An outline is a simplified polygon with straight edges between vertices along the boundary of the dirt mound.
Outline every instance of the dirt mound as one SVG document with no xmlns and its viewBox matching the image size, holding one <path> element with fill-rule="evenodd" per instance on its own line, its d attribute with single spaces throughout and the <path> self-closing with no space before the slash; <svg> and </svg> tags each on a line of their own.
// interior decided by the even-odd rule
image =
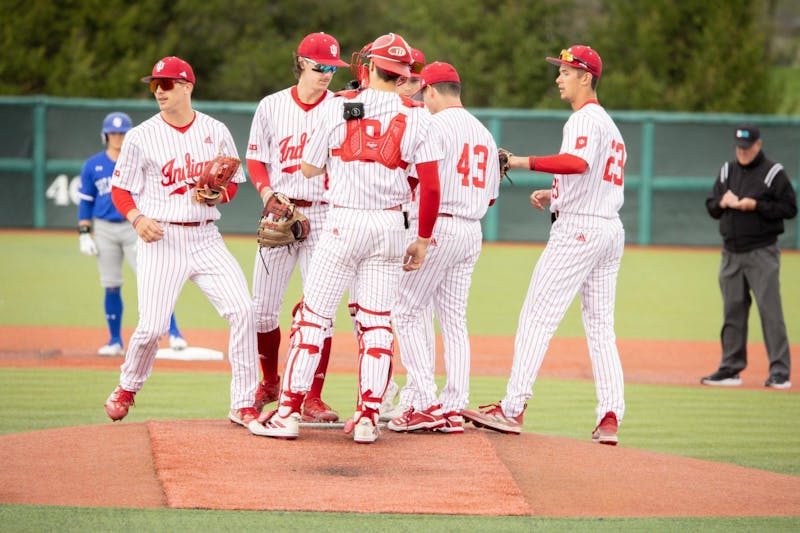
<svg viewBox="0 0 800 533">
<path fill-rule="evenodd" d="M 0 437 L 0 501 L 4 503 L 80 506 L 198 508 L 216 509 L 547 516 L 553 517 L 712 516 L 792 516 L 800 511 L 800 478 L 728 465 L 620 447 L 611 447 L 528 433 L 516 437 L 470 428 L 462 435 L 426 434 L 398 434 L 384 430 L 375 445 L 357 445 L 339 429 L 301 429 L 300 438 L 292 442 L 253 436 L 243 428 L 221 420 L 180 420 L 111 424 L 47 430 Z M 265 481 L 281 490 L 264 491 Z"/>
</svg>

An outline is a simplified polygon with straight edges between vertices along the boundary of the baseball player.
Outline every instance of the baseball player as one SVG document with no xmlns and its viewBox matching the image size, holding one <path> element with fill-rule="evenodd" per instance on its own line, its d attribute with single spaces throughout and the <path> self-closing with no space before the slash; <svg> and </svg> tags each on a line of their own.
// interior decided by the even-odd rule
<svg viewBox="0 0 800 533">
<path fill-rule="evenodd" d="M 502 432 L 519 434 L 527 401 L 551 339 L 576 294 L 581 296 L 582 313 L 597 392 L 596 427 L 592 434 L 592 442 L 614 445 L 618 442 L 617 430 L 625 411 L 623 374 L 614 333 L 614 314 L 616 282 L 624 245 L 624 230 L 617 211 L 623 206 L 625 145 L 619 130 L 597 99 L 596 87 L 602 72 L 602 61 L 597 52 L 588 46 L 576 45 L 561 52 L 558 58 L 547 57 L 547 61 L 560 67 L 556 82 L 562 99 L 570 104 L 574 112 L 564 126 L 560 154 L 540 157 L 509 157 L 511 168 L 522 168 L 554 174 L 551 190 L 535 190 L 529 199 L 537 210 L 549 205 L 553 222 L 547 244 L 535 267 L 519 319 L 512 369 L 505 398 L 499 403 L 480 407 L 483 411 L 464 410 L 463 417 L 476 425 Z"/>
<path fill-rule="evenodd" d="M 430 139 L 430 114 L 420 104 L 396 94 L 398 79 L 410 76 L 411 49 L 401 36 L 388 33 L 375 40 L 367 54 L 369 85 L 365 90 L 346 92 L 324 104 L 303 157 L 302 169 L 307 178 L 328 171 L 330 211 L 309 267 L 304 301 L 293 322 L 296 331 L 291 340 L 278 409 L 263 415 L 249 426 L 254 434 L 289 439 L 298 437 L 301 403 L 311 384 L 323 342 L 344 291 L 353 286 L 358 296 L 357 322 L 361 333 L 359 351 L 359 393 L 355 415 L 345 423 L 345 430 L 358 443 L 371 443 L 377 439 L 379 409 L 391 374 L 393 334 L 390 318 L 391 307 L 396 299 L 401 268 L 411 271 L 419 268 L 424 259 L 439 206 L 438 160 L 443 156 L 438 144 Z M 406 247 L 404 205 L 411 201 L 406 168 L 414 163 L 420 183 L 419 237 Z"/>
<path fill-rule="evenodd" d="M 437 430 L 452 433 L 464 432 L 461 411 L 468 405 L 470 358 L 469 338 L 466 325 L 466 309 L 472 273 L 481 251 L 482 235 L 480 220 L 499 194 L 500 174 L 496 145 L 491 134 L 480 122 L 464 109 L 460 99 L 461 87 L 460 77 L 454 67 L 447 63 L 433 62 L 421 71 L 421 92 L 426 107 L 433 115 L 433 128 L 437 128 L 444 157 L 440 165 L 441 203 L 428 254 L 422 267 L 401 277 L 398 301 L 392 311 L 392 320 L 395 327 L 403 363 L 407 371 L 408 381 L 414 384 L 414 393 L 409 410 L 387 423 L 387 427 L 393 431 Z M 442 331 L 447 382 L 439 397 L 434 377 L 435 352 L 429 338 L 430 312 L 431 304 L 435 307 Z"/>
<path fill-rule="evenodd" d="M 380 413 L 380 421 L 387 421 L 400 415 L 406 411 L 410 405 L 410 399 L 414 386 L 407 377 L 406 383 L 401 391 L 392 375 L 382 403 Z M 397 93 L 417 101 L 422 101 L 419 91 L 420 81 L 420 73 L 426 62 L 424 54 L 416 48 L 411 48 L 412 61 L 411 72 L 407 80 L 397 86 Z M 410 165 L 408 179 L 412 194 L 411 201 L 406 209 L 407 216 L 409 223 L 408 233 L 410 242 L 416 239 L 418 226 L 418 198 L 417 189 L 418 181 L 414 174 L 413 165 Z M 355 292 L 352 288 L 349 292 L 349 301 L 348 306 L 353 324 L 357 342 L 360 334 L 356 319 L 358 305 Z M 435 333 L 430 310 L 426 310 L 428 319 L 425 323 L 425 333 L 432 339 L 430 343 L 435 343 Z M 400 392 L 400 401 L 396 406 L 394 400 Z"/>
<path fill-rule="evenodd" d="M 111 179 L 125 135 L 132 127 L 132 121 L 126 113 L 112 112 L 104 118 L 101 131 L 101 137 L 106 148 L 88 159 L 83 166 L 79 194 L 78 217 L 79 247 L 82 254 L 96 256 L 101 285 L 105 290 L 104 307 L 110 338 L 106 344 L 98 349 L 98 354 L 105 356 L 120 356 L 124 354 L 121 333 L 123 306 L 120 289 L 123 283 L 122 264 L 124 259 L 136 272 L 136 233 L 111 202 Z M 173 313 L 170 320 L 169 333 L 169 345 L 172 350 L 186 349 L 187 344 L 178 327 Z M 94 239 L 92 235 L 92 225 L 94 221 Z"/>
<path fill-rule="evenodd" d="M 252 180 L 265 204 L 274 191 L 282 192 L 298 207 L 309 220 L 311 228 L 308 238 L 294 247 L 260 248 L 256 253 L 253 280 L 253 298 L 257 321 L 258 348 L 263 378 L 257 388 L 255 406 L 259 412 L 265 405 L 278 399 L 280 388 L 278 365 L 280 341 L 279 314 L 292 273 L 299 264 L 302 281 L 306 280 L 309 261 L 320 235 L 329 205 L 323 198 L 325 190 L 325 176 L 306 179 L 301 172 L 300 165 L 309 134 L 307 125 L 319 111 L 322 103 L 333 95 L 328 87 L 338 67 L 348 66 L 340 57 L 340 48 L 335 38 L 324 33 L 311 33 L 301 41 L 294 56 L 294 74 L 298 81 L 296 85 L 267 96 L 260 101 L 251 125 L 247 155 L 247 165 Z M 324 342 L 318 367 L 303 406 L 302 417 L 306 422 L 336 422 L 339 418 L 338 414 L 320 398 L 330 356 L 332 329 Z"/>
<path fill-rule="evenodd" d="M 231 133 L 224 124 L 192 108 L 191 97 L 196 80 L 191 67 L 185 60 L 172 56 L 158 61 L 142 81 L 149 84 L 160 109 L 158 114 L 130 130 L 120 153 L 112 181 L 112 198 L 116 207 L 131 223 L 139 237 L 137 244 L 137 282 L 139 302 L 139 323 L 131 338 L 121 371 L 120 383 L 105 402 L 106 413 L 114 421 L 126 416 L 135 396 L 151 373 L 157 349 L 158 338 L 167 330 L 170 315 L 186 280 L 192 280 L 231 326 L 228 356 L 232 371 L 230 420 L 245 426 L 259 414 L 253 407 L 258 371 L 255 317 L 246 279 L 239 265 L 227 248 L 215 223 L 221 217 L 217 205 L 233 198 L 245 176 L 240 167 L 225 191 L 215 200 L 202 200 L 193 190 L 207 163 L 219 155 L 237 155 Z"/>
<path fill-rule="evenodd" d="M 413 377 L 406 373 L 406 384 L 400 389 L 394 378 L 391 379 L 381 407 L 380 421 L 387 422 L 405 413 L 411 406 L 411 401 L 416 389 Z M 398 86 L 398 93 L 414 100 L 422 102 L 422 97 L 420 89 L 420 73 L 427 63 L 424 54 L 416 48 L 412 48 L 412 57 L 414 61 L 411 68 L 411 74 L 406 82 Z M 413 241 L 417 234 L 418 208 L 417 181 L 412 165 L 408 178 L 412 193 L 412 198 L 407 210 L 409 222 L 408 235 L 409 242 Z M 435 360 L 435 344 L 436 340 L 433 322 L 433 308 L 431 306 L 420 312 L 424 313 L 422 324 L 425 340 L 428 346 L 425 353 L 430 353 Z M 398 403 L 393 402 L 397 397 Z"/>
</svg>

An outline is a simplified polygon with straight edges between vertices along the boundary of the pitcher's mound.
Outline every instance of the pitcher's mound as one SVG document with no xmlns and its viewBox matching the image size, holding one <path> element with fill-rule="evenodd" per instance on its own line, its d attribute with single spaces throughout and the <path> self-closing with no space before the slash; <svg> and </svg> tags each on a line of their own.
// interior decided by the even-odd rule
<svg viewBox="0 0 800 533">
<path fill-rule="evenodd" d="M 0 436 L 0 503 L 41 504 L 78 506 L 151 507 L 262 510 L 552 516 L 570 517 L 683 516 L 792 516 L 800 514 L 800 478 L 728 465 L 620 447 L 611 447 L 528 433 L 516 437 L 470 428 L 462 435 L 428 434 L 398 434 L 385 430 L 373 445 L 357 445 L 339 429 L 302 428 L 298 440 L 285 441 L 253 436 L 243 428 L 221 420 L 182 420 L 108 424 Z"/>
</svg>

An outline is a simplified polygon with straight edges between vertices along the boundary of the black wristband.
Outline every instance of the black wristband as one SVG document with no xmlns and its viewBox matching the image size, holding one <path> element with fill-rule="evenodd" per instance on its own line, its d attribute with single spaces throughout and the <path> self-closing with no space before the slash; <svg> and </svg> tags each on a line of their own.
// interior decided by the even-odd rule
<svg viewBox="0 0 800 533">
<path fill-rule="evenodd" d="M 91 233 L 91 228 L 90 226 L 80 225 L 82 226 L 78 226 L 78 230 L 79 234 L 87 234 Z"/>
</svg>

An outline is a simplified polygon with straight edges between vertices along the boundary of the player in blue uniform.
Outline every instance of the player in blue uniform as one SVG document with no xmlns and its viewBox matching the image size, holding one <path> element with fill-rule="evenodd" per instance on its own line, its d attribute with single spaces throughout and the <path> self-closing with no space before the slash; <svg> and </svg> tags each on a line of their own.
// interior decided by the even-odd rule
<svg viewBox="0 0 800 533">
<path fill-rule="evenodd" d="M 122 268 L 123 258 L 136 271 L 136 248 L 137 234 L 133 228 L 114 206 L 111 199 L 111 179 L 126 132 L 132 128 L 132 121 L 126 113 L 114 112 L 107 115 L 103 121 L 101 136 L 106 149 L 86 160 L 81 173 L 81 186 L 79 191 L 78 222 L 80 252 L 97 257 L 101 285 L 105 291 L 104 306 L 110 337 L 107 344 L 98 349 L 98 354 L 106 356 L 124 356 L 121 328 L 123 306 L 120 289 L 123 281 Z M 169 333 L 169 345 L 174 350 L 182 350 L 188 346 L 178 327 L 173 313 L 171 319 Z M 91 230 L 94 221 L 94 238 Z"/>
</svg>

